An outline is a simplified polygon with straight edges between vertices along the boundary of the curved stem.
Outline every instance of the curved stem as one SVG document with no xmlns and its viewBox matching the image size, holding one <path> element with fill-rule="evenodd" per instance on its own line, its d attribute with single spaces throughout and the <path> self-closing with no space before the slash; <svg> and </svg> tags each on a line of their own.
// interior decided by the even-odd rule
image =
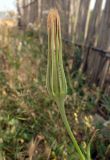
<svg viewBox="0 0 110 160">
<path fill-rule="evenodd" d="M 81 160 L 85 160 L 85 158 L 76 140 L 72 132 L 69 124 L 66 116 L 64 105 L 64 99 L 62 98 L 60 98 L 56 100 L 57 104 L 59 108 L 60 113 L 64 124 L 71 139 L 76 150 L 79 154 Z"/>
</svg>

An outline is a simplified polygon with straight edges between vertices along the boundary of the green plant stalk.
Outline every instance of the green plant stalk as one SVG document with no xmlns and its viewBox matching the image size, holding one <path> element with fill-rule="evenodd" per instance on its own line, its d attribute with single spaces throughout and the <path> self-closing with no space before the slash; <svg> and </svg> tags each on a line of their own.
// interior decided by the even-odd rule
<svg viewBox="0 0 110 160">
<path fill-rule="evenodd" d="M 64 98 L 60 97 L 62 98 L 57 98 L 56 101 L 57 104 L 62 118 L 63 122 L 70 137 L 76 150 L 79 154 L 81 160 L 85 160 L 85 158 L 77 142 L 75 137 L 74 136 L 72 132 L 69 124 L 67 118 L 65 111 L 64 104 Z"/>
<path fill-rule="evenodd" d="M 80 148 L 72 132 L 65 113 L 64 103 L 64 99 L 67 93 L 67 84 L 66 80 L 63 66 L 62 53 L 62 42 L 61 35 L 60 18 L 57 10 L 53 9 L 49 12 L 47 21 L 48 31 L 48 58 L 47 73 L 46 84 L 48 92 L 51 98 L 56 101 L 57 105 L 58 105 L 61 116 L 68 133 L 73 143 L 74 147 L 78 153 L 80 157 L 80 160 L 85 160 L 85 157 Z"/>
</svg>

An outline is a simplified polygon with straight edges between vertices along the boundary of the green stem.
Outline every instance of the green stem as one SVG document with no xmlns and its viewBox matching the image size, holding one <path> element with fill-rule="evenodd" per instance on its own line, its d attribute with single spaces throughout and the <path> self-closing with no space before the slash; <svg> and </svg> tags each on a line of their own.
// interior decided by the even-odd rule
<svg viewBox="0 0 110 160">
<path fill-rule="evenodd" d="M 79 154 L 81 160 L 85 160 L 85 158 L 76 140 L 72 132 L 69 124 L 66 116 L 64 105 L 64 99 L 62 98 L 60 98 L 56 100 L 57 104 L 59 108 L 60 113 L 64 124 L 71 139 L 76 150 Z"/>
</svg>

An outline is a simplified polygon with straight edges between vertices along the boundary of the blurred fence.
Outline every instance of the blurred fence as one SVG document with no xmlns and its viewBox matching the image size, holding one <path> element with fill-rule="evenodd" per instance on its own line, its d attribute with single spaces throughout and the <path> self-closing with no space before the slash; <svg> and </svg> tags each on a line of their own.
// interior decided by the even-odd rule
<svg viewBox="0 0 110 160">
<path fill-rule="evenodd" d="M 72 41 L 78 46 L 83 48 L 82 67 L 83 71 L 87 73 L 88 77 L 91 81 L 93 84 L 94 82 L 98 85 L 105 89 L 107 93 L 110 93 L 110 0 L 76 0 L 22 0 L 17 0 L 17 6 L 20 17 L 19 22 L 20 25 L 25 28 L 30 23 L 34 23 L 37 27 L 39 24 L 41 29 L 46 32 L 46 22 L 48 11 L 52 8 L 57 8 L 59 12 L 61 18 L 62 30 L 63 37 Z"/>
</svg>

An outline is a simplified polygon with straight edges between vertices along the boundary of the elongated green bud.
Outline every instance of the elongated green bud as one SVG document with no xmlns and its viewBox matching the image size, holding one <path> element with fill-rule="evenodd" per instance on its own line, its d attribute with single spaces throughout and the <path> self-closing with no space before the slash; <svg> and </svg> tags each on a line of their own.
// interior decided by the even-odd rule
<svg viewBox="0 0 110 160">
<path fill-rule="evenodd" d="M 63 66 L 62 55 L 62 44 L 61 33 L 60 22 L 60 18 L 57 10 L 53 9 L 49 11 L 47 23 L 48 31 L 48 59 L 47 72 L 47 76 L 46 83 L 48 92 L 50 96 L 55 97 L 64 97 L 66 95 L 67 91 L 67 87 L 65 75 Z"/>
</svg>

